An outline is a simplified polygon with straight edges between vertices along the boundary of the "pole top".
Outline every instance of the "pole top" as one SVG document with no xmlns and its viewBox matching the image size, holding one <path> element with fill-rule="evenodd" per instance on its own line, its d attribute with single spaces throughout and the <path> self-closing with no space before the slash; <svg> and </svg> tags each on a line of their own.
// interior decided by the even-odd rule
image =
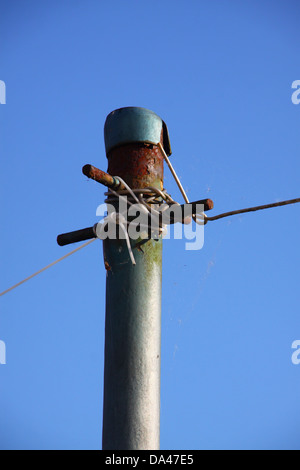
<svg viewBox="0 0 300 470">
<path fill-rule="evenodd" d="M 166 153 L 168 156 L 172 155 L 168 131 L 166 124 L 159 116 L 152 111 L 141 107 L 125 107 L 113 111 L 107 116 L 104 127 L 104 136 L 106 152 L 107 155 L 113 148 L 126 144 L 138 142 L 143 143 L 148 143 L 156 145 L 163 140 L 163 146 Z"/>
</svg>

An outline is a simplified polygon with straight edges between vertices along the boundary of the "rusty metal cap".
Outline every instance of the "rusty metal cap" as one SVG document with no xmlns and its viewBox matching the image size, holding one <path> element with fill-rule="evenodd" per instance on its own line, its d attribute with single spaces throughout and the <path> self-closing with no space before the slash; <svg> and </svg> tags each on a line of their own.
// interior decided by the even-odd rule
<svg viewBox="0 0 300 470">
<path fill-rule="evenodd" d="M 115 110 L 107 116 L 104 127 L 104 136 L 106 152 L 107 156 L 111 149 L 126 144 L 136 142 L 140 142 L 156 144 L 161 141 L 161 133 L 163 130 L 163 146 L 165 151 L 168 156 L 171 155 L 171 149 L 168 131 L 166 124 L 160 117 L 153 112 L 147 109 L 139 107 L 126 107 Z"/>
</svg>

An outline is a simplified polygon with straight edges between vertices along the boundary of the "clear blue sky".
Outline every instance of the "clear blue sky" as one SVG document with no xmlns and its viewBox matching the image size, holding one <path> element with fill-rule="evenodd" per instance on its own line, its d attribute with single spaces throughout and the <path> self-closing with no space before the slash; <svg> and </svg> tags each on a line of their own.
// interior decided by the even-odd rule
<svg viewBox="0 0 300 470">
<path fill-rule="evenodd" d="M 215 203 L 214 213 L 299 197 L 299 161 L 300 106 L 293 105 L 291 83 L 299 78 L 300 6 L 298 1 L 181 1 L 177 0 L 125 1 L 0 1 L 0 79 L 7 83 L 7 105 L 0 105 L 1 201 L 1 291 L 68 252 L 71 247 L 57 247 L 56 234 L 92 225 L 96 220 L 96 207 L 103 202 L 103 188 L 81 175 L 81 167 L 89 162 L 105 170 L 107 164 L 104 150 L 103 127 L 107 113 L 122 106 L 139 106 L 151 109 L 167 121 L 173 150 L 172 161 L 192 201 L 210 196 Z M 161 449 L 300 449 L 300 367 L 291 364 L 292 342 L 300 338 L 299 294 L 299 254 L 300 204 L 213 222 L 205 228 L 205 244 L 201 251 L 186 251 L 182 240 L 168 240 L 164 242 L 162 329 Z M 5 449 L 99 449 L 101 445 L 104 333 L 105 273 L 100 240 L 0 299 L 0 339 L 7 344 L 7 365 L 0 365 L 0 448 Z M 173 180 L 166 169 L 165 186 L 175 199 L 182 200 Z"/>
</svg>

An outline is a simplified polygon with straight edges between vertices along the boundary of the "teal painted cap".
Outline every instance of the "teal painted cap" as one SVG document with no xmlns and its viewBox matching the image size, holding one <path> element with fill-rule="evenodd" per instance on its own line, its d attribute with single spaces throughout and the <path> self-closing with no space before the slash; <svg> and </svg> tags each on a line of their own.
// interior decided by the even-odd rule
<svg viewBox="0 0 300 470">
<path fill-rule="evenodd" d="M 163 129 L 163 146 L 165 151 L 168 156 L 172 154 L 168 131 L 166 124 L 157 114 L 147 109 L 139 107 L 125 107 L 113 111 L 107 116 L 104 127 L 104 135 L 106 154 L 108 155 L 109 151 L 114 148 L 122 145 L 136 142 L 158 144 L 161 139 L 161 133 Z"/>
</svg>

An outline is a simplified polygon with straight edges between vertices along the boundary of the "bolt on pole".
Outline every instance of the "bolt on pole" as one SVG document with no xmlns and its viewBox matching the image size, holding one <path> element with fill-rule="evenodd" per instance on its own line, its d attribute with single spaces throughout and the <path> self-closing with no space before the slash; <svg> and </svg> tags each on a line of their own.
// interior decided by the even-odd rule
<svg viewBox="0 0 300 470">
<path fill-rule="evenodd" d="M 118 239 L 106 239 L 103 243 L 105 265 L 107 270 L 106 291 L 105 346 L 103 422 L 103 450 L 159 450 L 160 428 L 160 374 L 161 352 L 161 291 L 162 269 L 162 240 L 150 239 L 138 247 L 136 241 L 130 240 L 137 265 L 132 264 L 125 241 Z M 170 155 L 169 139 L 165 124 L 155 113 L 141 108 L 130 107 L 117 110 L 108 115 L 104 129 L 109 174 L 120 177 L 133 189 L 145 188 L 151 186 L 163 190 L 163 155 L 157 143 L 161 143 Z"/>
</svg>

